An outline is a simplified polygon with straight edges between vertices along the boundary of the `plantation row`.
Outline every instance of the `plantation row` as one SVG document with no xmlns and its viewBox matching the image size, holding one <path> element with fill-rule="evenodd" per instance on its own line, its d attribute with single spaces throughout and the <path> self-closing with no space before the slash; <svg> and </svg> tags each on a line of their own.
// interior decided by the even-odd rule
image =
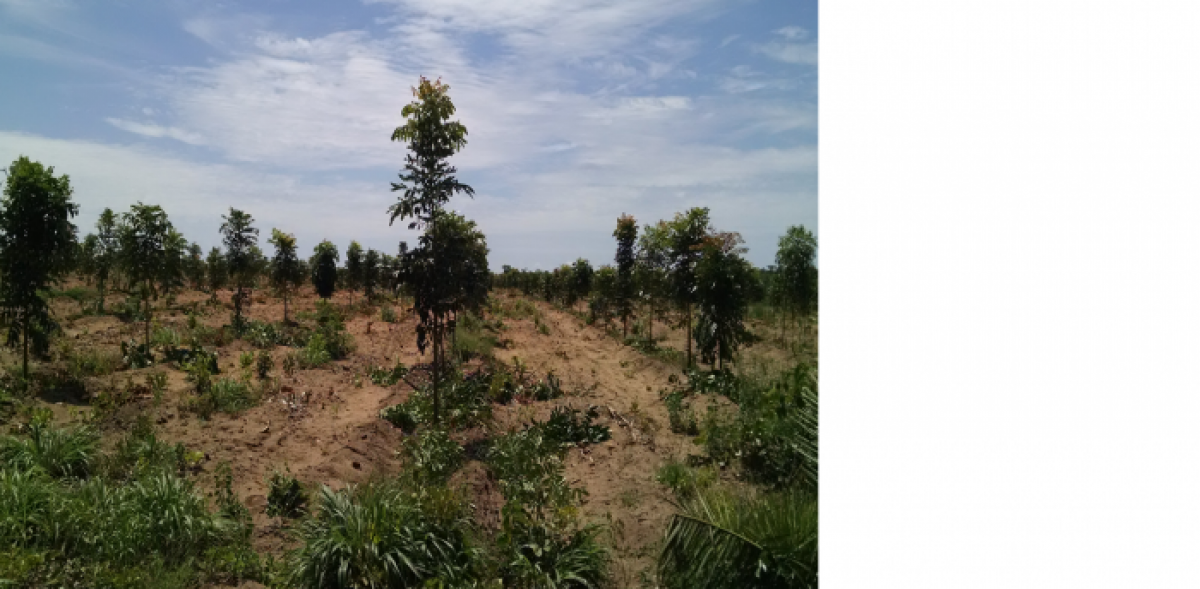
<svg viewBox="0 0 1200 589">
<path fill-rule="evenodd" d="M 22 350 L 21 375 L 0 381 L 0 419 L 14 424 L 0 441 L 0 553 L 0 584 L 138 587 L 255 581 L 274 587 L 598 587 L 611 583 L 609 527 L 581 516 L 587 489 L 566 479 L 568 451 L 611 440 L 599 409 L 557 405 L 547 419 L 500 432 L 493 414 L 501 408 L 560 399 L 568 394 L 553 371 L 538 379 L 515 358 L 511 366 L 491 355 L 510 319 L 530 319 L 545 334 L 540 312 L 525 299 L 507 305 L 488 293 L 495 287 L 521 290 L 604 327 L 620 321 L 619 340 L 646 353 L 659 353 L 654 320 L 682 329 L 687 347 L 683 374 L 659 394 L 674 434 L 693 437 L 698 453 L 665 463 L 656 478 L 673 491 L 680 512 L 672 518 L 645 584 L 670 587 L 816 587 L 817 375 L 814 360 L 793 352 L 785 370 L 748 370 L 738 351 L 760 339 L 747 322 L 757 305 L 776 310 L 781 329 L 808 320 L 816 308 L 815 238 L 802 227 L 792 227 L 781 240 L 775 267 L 758 271 L 745 260 L 740 236 L 711 228 L 707 209 L 695 208 L 639 230 L 633 216 L 617 219 L 615 264 L 594 269 L 585 259 L 549 272 L 488 269 L 486 239 L 473 222 L 444 208 L 454 193 L 474 193 L 445 161 L 465 146 L 466 129 L 453 116 L 447 85 L 422 78 L 392 137 L 409 147 L 389 215 L 423 231 L 415 245 L 390 256 L 351 243 L 343 263 L 336 245 L 324 240 L 307 260 L 300 259 L 293 235 L 272 229 L 270 258 L 261 250 L 253 216 L 231 208 L 220 228 L 223 248 L 204 253 L 175 230 L 162 207 L 138 203 L 122 214 L 105 209 L 92 233 L 78 241 L 69 179 L 22 156 L 10 167 L 0 214 L 0 304 L 10 344 Z M 403 473 L 335 491 L 277 471 L 270 477 L 266 514 L 287 522 L 295 546 L 280 558 L 255 551 L 253 516 L 233 491 L 229 465 L 217 465 L 212 510 L 195 484 L 204 455 L 161 439 L 147 416 L 140 415 L 111 451 L 101 452 L 100 429 L 136 396 L 162 398 L 167 373 L 147 372 L 146 384 L 94 391 L 88 378 L 152 366 L 182 371 L 189 385 L 178 409 L 206 421 L 220 414 L 238 415 L 284 394 L 275 364 L 287 378 L 350 357 L 356 348 L 345 321 L 381 301 L 380 319 L 396 323 L 396 293 L 408 300 L 423 365 L 368 366 L 364 376 L 377 386 L 411 389 L 404 401 L 384 408 L 378 416 L 402 432 Z M 111 314 L 142 325 L 142 341 L 124 341 L 115 359 L 97 350 L 74 350 L 50 309 L 54 296 L 76 297 L 82 314 Z M 16 408 L 12 400 L 65 382 L 62 376 L 30 375 L 29 354 L 61 363 L 94 409 L 82 427 L 60 428 L 30 400 Z M 472 497 L 450 478 L 477 459 L 503 499 L 497 530 L 474 522 Z M 209 305 L 190 304 L 185 326 L 166 327 L 154 318 L 157 301 L 171 308 L 186 289 L 211 292 Z M 280 322 L 250 320 L 246 312 L 264 288 L 285 302 Z M 237 339 L 258 350 L 240 354 L 240 372 L 222 377 L 216 351 Z M 232 289 L 229 323 L 215 327 L 201 323 L 224 288 Z M 288 304 L 308 282 L 322 300 L 290 316 Z M 54 290 L 70 274 L 96 286 L 94 302 L 86 289 Z M 360 303 L 341 308 L 328 301 L 340 289 Z M 126 297 L 106 310 L 105 299 L 116 291 Z M 694 367 L 695 353 L 711 370 Z"/>
</svg>

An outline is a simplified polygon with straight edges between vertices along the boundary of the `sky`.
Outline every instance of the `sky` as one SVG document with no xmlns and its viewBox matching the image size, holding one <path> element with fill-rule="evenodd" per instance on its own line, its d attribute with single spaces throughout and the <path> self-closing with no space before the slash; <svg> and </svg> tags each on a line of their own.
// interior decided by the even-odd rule
<svg viewBox="0 0 1200 589">
<path fill-rule="evenodd" d="M 137 201 L 161 205 L 184 236 L 207 249 L 219 244 L 221 218 L 232 206 L 254 215 L 264 251 L 272 227 L 297 235 L 302 253 L 328 238 L 343 251 L 350 241 L 394 255 L 400 241 L 415 242 L 416 233 L 399 220 L 390 227 L 387 208 L 397 199 L 390 188 L 404 162 L 405 146 L 390 139 L 421 75 L 446 82 L 469 143 L 451 162 L 476 196 L 456 196 L 448 206 L 476 222 L 488 238 L 490 265 L 546 270 L 582 257 L 597 265 L 613 263 L 616 219 L 627 212 L 643 226 L 693 207 L 709 207 L 714 229 L 741 233 L 751 262 L 763 268 L 773 262 L 779 238 L 789 226 L 802 225 L 817 233 L 817 4 L 806 0 L 574 0 L 367 0 L 363 2 L 260 2 L 0 0 L 0 167 L 24 154 L 71 176 L 81 236 L 91 231 L 105 206 L 121 213 Z"/>
</svg>

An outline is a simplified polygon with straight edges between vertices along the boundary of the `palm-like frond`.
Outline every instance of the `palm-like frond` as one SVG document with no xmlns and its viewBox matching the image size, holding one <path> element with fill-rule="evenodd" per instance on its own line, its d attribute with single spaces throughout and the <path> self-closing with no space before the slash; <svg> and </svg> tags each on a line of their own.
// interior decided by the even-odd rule
<svg viewBox="0 0 1200 589">
<path fill-rule="evenodd" d="M 804 491 L 794 490 L 785 493 L 754 499 L 741 498 L 721 492 L 702 493 L 682 506 L 682 511 L 674 516 L 668 527 L 666 542 L 659 560 L 659 574 L 666 586 L 693 589 L 728 587 L 817 587 L 817 501 Z"/>
</svg>

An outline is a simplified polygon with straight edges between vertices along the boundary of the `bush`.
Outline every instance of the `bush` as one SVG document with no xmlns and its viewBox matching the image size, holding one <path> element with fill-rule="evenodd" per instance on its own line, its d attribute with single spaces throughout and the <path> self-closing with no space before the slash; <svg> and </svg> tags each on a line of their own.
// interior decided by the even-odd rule
<svg viewBox="0 0 1200 589">
<path fill-rule="evenodd" d="M 710 468 L 704 467 L 698 469 L 690 467 L 682 462 L 673 459 L 661 466 L 656 475 L 656 480 L 671 489 L 674 495 L 680 499 L 688 499 L 695 496 L 696 492 L 706 490 L 716 479 L 716 472 Z"/>
<path fill-rule="evenodd" d="M 675 433 L 694 436 L 700 433 L 696 416 L 692 408 L 685 403 L 686 395 L 685 391 L 676 390 L 664 395 L 664 399 L 668 412 L 670 430 Z"/>
<path fill-rule="evenodd" d="M 295 587 L 309 588 L 465 586 L 478 577 L 481 554 L 470 542 L 470 520 L 467 506 L 449 490 L 434 488 L 411 491 L 392 484 L 379 483 L 335 492 L 323 486 L 320 492 L 316 514 L 302 522 L 299 535 L 302 545 L 289 555 L 290 581 Z"/>
<path fill-rule="evenodd" d="M 451 474 L 461 466 L 465 457 L 465 450 L 460 444 L 453 440 L 445 430 L 430 429 L 417 436 L 408 437 L 402 443 L 401 454 L 407 459 L 412 477 L 419 485 L 445 484 Z"/>
<path fill-rule="evenodd" d="M 399 428 L 406 433 L 412 433 L 421 421 L 421 415 L 418 414 L 414 407 L 407 402 L 404 402 L 381 410 L 380 417 L 395 426 Z"/>
<path fill-rule="evenodd" d="M 273 517 L 297 517 L 307 512 L 308 496 L 302 484 L 288 470 L 286 474 L 275 470 L 268 479 L 267 515 Z"/>
<path fill-rule="evenodd" d="M 256 363 L 256 374 L 260 380 L 264 380 L 268 378 L 270 372 L 274 366 L 274 362 L 268 350 L 260 350 L 257 356 Z"/>
<path fill-rule="evenodd" d="M 311 337 L 306 346 L 300 352 L 298 356 L 299 364 L 305 368 L 316 368 L 328 363 L 332 359 L 327 348 L 328 347 L 323 335 L 319 333 L 314 333 Z"/>
<path fill-rule="evenodd" d="M 611 439 L 611 431 L 605 426 L 592 424 L 592 420 L 599 415 L 596 409 L 590 406 L 585 413 L 570 407 L 558 407 L 553 409 L 550 418 L 544 423 L 534 425 L 541 428 L 547 441 L 565 446 L 582 445 L 601 442 Z"/>
<path fill-rule="evenodd" d="M 179 443 L 172 445 L 159 439 L 149 418 L 145 415 L 139 415 L 130 431 L 118 444 L 114 453 L 105 460 L 104 469 L 106 477 L 112 480 L 124 480 L 137 479 L 147 475 L 160 474 L 174 474 L 182 472 L 185 467 L 187 451 L 183 444 Z"/>
<path fill-rule="evenodd" d="M 87 477 L 94 468 L 99 436 L 91 428 L 85 427 L 71 430 L 54 428 L 42 420 L 36 420 L 25 427 L 29 436 L 24 438 L 10 436 L 0 437 L 0 465 L 22 471 L 40 470 L 52 477 Z"/>
<path fill-rule="evenodd" d="M 407 375 L 408 371 L 407 367 L 401 362 L 397 361 L 396 365 L 391 370 L 381 367 L 371 367 L 369 370 L 369 378 L 375 384 L 381 386 L 391 386 L 396 384 Z"/>
<path fill-rule="evenodd" d="M 504 559 L 500 568 L 505 586 L 520 587 L 556 588 L 560 587 L 581 588 L 601 587 L 606 578 L 608 554 L 597 539 L 601 528 L 594 525 L 562 533 L 520 517 L 507 517 L 497 540 Z"/>
<path fill-rule="evenodd" d="M 222 378 L 213 384 L 208 394 L 212 396 L 218 411 L 236 415 L 256 405 L 258 400 L 246 383 L 230 378 Z"/>
<path fill-rule="evenodd" d="M 399 320 L 395 311 L 391 306 L 386 305 L 380 308 L 381 317 L 381 321 L 389 323 L 395 323 Z"/>
<path fill-rule="evenodd" d="M 70 374 L 78 378 L 94 376 L 106 376 L 119 370 L 124 363 L 124 358 L 121 354 L 114 352 L 109 352 L 96 348 L 91 348 L 68 356 L 68 370 Z"/>
<path fill-rule="evenodd" d="M 135 369 L 146 367 L 153 365 L 154 361 L 153 355 L 147 346 L 131 339 L 121 343 L 121 354 L 125 365 L 129 368 Z"/>
</svg>

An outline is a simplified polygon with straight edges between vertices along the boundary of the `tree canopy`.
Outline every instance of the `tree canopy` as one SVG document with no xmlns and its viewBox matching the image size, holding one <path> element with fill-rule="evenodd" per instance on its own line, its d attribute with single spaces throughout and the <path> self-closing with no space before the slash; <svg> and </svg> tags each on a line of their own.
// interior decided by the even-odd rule
<svg viewBox="0 0 1200 589">
<path fill-rule="evenodd" d="M 8 345 L 23 343 L 23 376 L 28 377 L 28 350 L 31 335 L 40 350 L 53 326 L 48 305 L 39 292 L 69 269 L 76 249 L 76 227 L 70 220 L 78 214 L 78 205 L 71 200 L 73 192 L 68 175 L 55 176 L 53 169 L 22 155 L 7 169 L 6 183 L 0 205 L 0 283 L 0 310 L 8 327 Z"/>
</svg>

